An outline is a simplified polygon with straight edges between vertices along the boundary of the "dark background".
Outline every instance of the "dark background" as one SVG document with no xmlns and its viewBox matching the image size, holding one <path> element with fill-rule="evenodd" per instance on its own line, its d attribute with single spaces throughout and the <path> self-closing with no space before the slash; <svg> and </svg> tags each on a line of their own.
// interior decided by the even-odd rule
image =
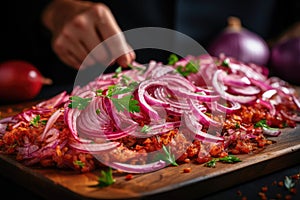
<svg viewBox="0 0 300 200">
<path fill-rule="evenodd" d="M 300 1 L 294 0 L 285 1 L 261 0 L 242 1 L 227 0 L 206 1 L 192 0 L 180 1 L 162 0 L 145 0 L 141 1 L 135 0 L 122 0 L 120 1 L 108 0 L 103 2 L 107 4 L 112 10 L 122 30 L 128 30 L 133 28 L 149 26 L 162 27 L 174 29 L 179 31 L 193 38 L 205 47 L 226 25 L 226 18 L 231 15 L 234 15 L 241 18 L 243 26 L 263 37 L 267 42 L 275 39 L 286 29 L 299 19 Z M 0 16 L 1 24 L 1 32 L 0 43 L 1 45 L 0 62 L 13 59 L 19 59 L 28 61 L 37 66 L 44 76 L 50 78 L 54 81 L 54 85 L 44 87 L 41 93 L 37 98 L 45 98 L 50 97 L 60 91 L 65 90 L 70 91 L 77 71 L 63 64 L 56 56 L 51 48 L 51 35 L 41 23 L 40 16 L 43 9 L 49 1 L 43 0 L 32 0 L 28 1 L 20 0 L 2 1 Z M 282 170 L 241 185 L 236 186 L 220 193 L 208 197 L 205 199 L 219 199 L 223 198 L 232 199 L 241 199 L 241 196 L 237 195 L 237 191 L 241 191 L 249 199 L 260 199 L 257 195 L 263 185 L 267 185 L 271 188 L 269 192 L 272 197 L 277 193 L 288 194 L 284 187 L 280 188 L 272 185 L 274 180 L 283 180 L 285 175 L 292 175 L 300 172 L 300 165 Z M 0 177 L 0 186 L 1 196 L 7 196 L 11 199 L 21 198 L 38 199 L 42 199 L 41 197 L 34 194 L 13 182 L 7 177 Z M 168 55 L 142 51 L 137 53 L 138 62 L 145 63 L 150 59 L 165 61 Z M 293 195 L 292 199 L 299 199 L 299 184 L 297 184 L 298 191 L 297 195 Z M 243 5 L 238 6 L 241 1 Z M 191 8 L 189 4 L 193 5 Z"/>
<path fill-rule="evenodd" d="M 240 18 L 244 27 L 258 34 L 267 41 L 275 39 L 285 30 L 298 20 L 300 20 L 299 12 L 300 8 L 300 1 L 294 0 L 285 1 L 281 0 L 277 1 L 273 0 L 254 0 L 241 2 L 237 0 L 217 0 L 213 1 L 189 0 L 166 0 L 162 1 L 158 0 L 145 0 L 141 1 L 135 0 L 104 0 L 103 2 L 110 7 L 118 22 L 122 30 L 129 30 L 135 28 L 148 26 L 170 28 L 181 32 L 191 37 L 197 41 L 205 48 L 226 26 L 228 16 L 232 15 Z M 0 15 L 1 25 L 1 34 L 0 41 L 1 47 L 0 62 L 12 59 L 20 59 L 28 61 L 34 64 L 41 71 L 44 76 L 52 79 L 55 84 L 51 87 L 60 85 L 62 87 L 73 82 L 76 75 L 77 71 L 68 66 L 64 65 L 56 56 L 51 48 L 51 35 L 41 23 L 40 14 L 49 1 L 47 0 L 31 0 L 29 1 L 17 0 L 2 2 Z M 141 63 L 147 63 L 150 59 L 165 62 L 169 54 L 152 52 L 150 51 L 137 51 L 137 61 Z"/>
</svg>

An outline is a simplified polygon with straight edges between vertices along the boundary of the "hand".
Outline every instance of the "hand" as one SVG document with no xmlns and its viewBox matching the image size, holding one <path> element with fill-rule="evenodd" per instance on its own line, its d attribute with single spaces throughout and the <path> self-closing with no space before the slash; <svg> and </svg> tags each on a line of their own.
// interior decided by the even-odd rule
<svg viewBox="0 0 300 200">
<path fill-rule="evenodd" d="M 127 43 L 113 15 L 108 7 L 101 3 L 95 3 L 86 1 L 64 0 L 53 0 L 45 10 L 43 14 L 43 22 L 48 29 L 52 32 L 53 36 L 52 46 L 54 51 L 63 62 L 72 67 L 79 69 L 84 60 L 85 65 L 92 65 L 97 62 L 106 63 L 118 62 L 117 63 L 125 68 L 129 63 L 135 59 L 135 53 Z M 96 48 L 96 54 L 92 54 L 95 56 L 87 56 L 98 44 L 114 35 L 117 36 L 105 46 L 107 48 Z M 117 58 L 114 60 L 111 58 Z"/>
</svg>

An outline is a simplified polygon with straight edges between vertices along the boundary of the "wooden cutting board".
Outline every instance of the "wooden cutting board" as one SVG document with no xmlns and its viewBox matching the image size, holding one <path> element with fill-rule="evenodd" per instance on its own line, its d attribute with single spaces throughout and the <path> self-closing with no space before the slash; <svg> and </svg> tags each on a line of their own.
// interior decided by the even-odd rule
<svg viewBox="0 0 300 200">
<path fill-rule="evenodd" d="M 230 187 L 256 178 L 293 165 L 300 163 L 300 127 L 299 125 L 294 129 L 286 129 L 280 136 L 271 138 L 275 143 L 268 146 L 259 153 L 243 155 L 238 155 L 242 162 L 231 164 L 227 164 L 217 163 L 216 168 L 208 168 L 198 164 L 190 163 L 177 166 L 170 166 L 155 172 L 144 174 L 137 174 L 130 180 L 125 179 L 126 174 L 114 173 L 115 183 L 109 187 L 103 188 L 95 187 L 100 171 L 98 170 L 89 173 L 81 174 L 72 171 L 57 169 L 43 169 L 26 167 L 15 160 L 12 156 L 0 154 L 0 171 L 1 175 L 6 176 L 27 188 L 47 199 L 150 199 L 182 199 L 187 197 L 192 198 L 199 198 Z M 10 106 L 0 106 L 0 116 L 4 117 L 12 115 L 22 110 L 22 108 L 35 104 L 34 102 L 27 102 L 29 103 Z M 186 173 L 183 172 L 186 167 L 191 167 L 191 173 Z"/>
</svg>

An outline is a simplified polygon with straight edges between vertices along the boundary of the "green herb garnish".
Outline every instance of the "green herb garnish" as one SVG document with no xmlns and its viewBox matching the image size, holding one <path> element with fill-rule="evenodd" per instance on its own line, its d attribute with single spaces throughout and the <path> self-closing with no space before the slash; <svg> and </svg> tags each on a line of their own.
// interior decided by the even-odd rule
<svg viewBox="0 0 300 200">
<path fill-rule="evenodd" d="M 41 119 L 40 115 L 36 115 L 30 122 L 31 125 L 37 127 L 39 126 L 39 124 L 45 125 L 47 122 L 47 120 L 41 120 Z"/>
<path fill-rule="evenodd" d="M 122 111 L 126 110 L 130 112 L 140 112 L 140 108 L 138 104 L 139 103 L 137 100 L 133 99 L 133 95 L 129 94 L 119 98 L 113 97 L 116 95 L 124 94 L 128 93 L 132 93 L 135 89 L 138 84 L 137 82 L 131 82 L 128 86 L 124 87 L 124 86 L 113 85 L 108 87 L 108 91 L 106 97 L 110 99 L 113 103 L 118 111 Z"/>
<path fill-rule="evenodd" d="M 132 92 L 137 88 L 135 87 L 139 84 L 137 82 L 133 82 L 128 85 L 129 86 L 124 86 L 112 85 L 108 87 L 107 97 L 113 97 L 114 95 L 125 94 L 131 92 Z"/>
<path fill-rule="evenodd" d="M 228 67 L 229 67 L 229 59 L 227 58 L 223 60 L 221 64 L 221 66 Z"/>
<path fill-rule="evenodd" d="M 118 78 L 119 75 L 122 71 L 122 67 L 120 66 L 115 70 L 115 74 L 111 77 L 114 78 Z"/>
<path fill-rule="evenodd" d="M 121 98 L 111 98 L 111 100 L 115 106 L 116 108 L 119 112 L 122 111 L 126 110 L 133 113 L 134 112 L 140 112 L 140 108 L 138 104 L 139 102 L 137 100 L 133 99 L 133 97 L 132 95 L 128 95 Z"/>
<path fill-rule="evenodd" d="M 263 119 L 261 120 L 256 123 L 255 124 L 254 126 L 255 128 L 260 127 L 272 130 L 277 130 L 277 128 L 273 128 L 268 125 L 267 124 L 267 120 L 265 119 Z"/>
<path fill-rule="evenodd" d="M 70 103 L 68 106 L 70 108 L 76 108 L 80 110 L 81 110 L 85 109 L 87 105 L 88 105 L 92 98 L 84 98 L 76 96 L 71 96 L 73 97 L 70 97 L 71 102 Z"/>
<path fill-rule="evenodd" d="M 30 122 L 30 124 L 36 127 L 37 127 L 40 121 L 40 115 L 36 115 Z"/>
<path fill-rule="evenodd" d="M 142 133 L 148 133 L 150 131 L 150 127 L 148 125 L 144 125 L 141 130 Z"/>
<path fill-rule="evenodd" d="M 121 83 L 123 83 L 125 85 L 130 85 L 130 82 L 131 78 L 125 75 L 123 75 L 121 76 L 122 80 L 121 78 Z"/>
<path fill-rule="evenodd" d="M 74 162 L 73 160 L 73 164 L 78 166 L 83 167 L 85 166 L 85 163 L 79 160 L 75 160 Z"/>
<path fill-rule="evenodd" d="M 207 167 L 215 168 L 213 167 L 215 167 L 217 162 L 230 163 L 242 162 L 241 161 L 238 157 L 231 155 L 226 156 L 221 158 L 213 158 L 213 159 L 209 161 L 204 164 Z"/>
<path fill-rule="evenodd" d="M 213 168 L 215 167 L 218 160 L 214 158 L 213 159 L 205 163 L 204 166 L 208 167 Z"/>
<path fill-rule="evenodd" d="M 197 73 L 199 69 L 199 65 L 196 63 L 192 61 L 190 61 L 184 66 L 178 66 L 176 69 L 177 72 L 183 76 L 185 76 L 185 77 L 191 74 L 192 73 Z"/>
<path fill-rule="evenodd" d="M 285 187 L 289 190 L 295 186 L 295 182 L 293 182 L 293 181 L 290 177 L 286 176 L 285 175 L 284 183 Z"/>
<path fill-rule="evenodd" d="M 101 113 L 100 109 L 96 109 L 96 114 L 100 115 L 99 114 Z"/>
<path fill-rule="evenodd" d="M 238 157 L 231 155 L 230 155 L 223 157 L 219 158 L 219 161 L 225 163 L 230 163 L 241 162 L 241 161 Z"/>
<path fill-rule="evenodd" d="M 179 59 L 178 58 L 175 54 L 171 54 L 168 59 L 168 65 L 173 65 L 177 62 L 178 62 Z"/>
<path fill-rule="evenodd" d="M 97 91 L 96 89 L 96 96 L 103 96 L 103 90 L 102 89 L 98 89 Z"/>
<path fill-rule="evenodd" d="M 103 170 L 102 169 L 100 173 L 102 174 L 98 177 L 98 182 L 97 186 L 100 187 L 106 187 L 113 184 L 115 182 L 115 178 L 114 180 L 112 173 L 112 169 L 110 167 L 107 171 Z"/>
<path fill-rule="evenodd" d="M 166 161 L 166 162 L 175 166 L 178 166 L 177 162 L 176 164 L 176 159 L 174 154 L 171 153 L 171 149 L 169 145 L 168 149 L 165 145 L 162 146 L 164 153 L 165 154 L 159 154 L 157 157 L 158 160 L 161 160 Z"/>
</svg>

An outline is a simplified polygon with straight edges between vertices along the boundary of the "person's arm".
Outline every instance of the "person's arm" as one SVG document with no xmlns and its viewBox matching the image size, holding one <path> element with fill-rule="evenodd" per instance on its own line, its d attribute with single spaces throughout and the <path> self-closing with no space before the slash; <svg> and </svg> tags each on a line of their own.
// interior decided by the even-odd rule
<svg viewBox="0 0 300 200">
<path fill-rule="evenodd" d="M 108 45 L 108 49 L 100 51 L 96 56 L 92 57 L 95 59 L 86 59 L 84 64 L 91 65 L 97 62 L 105 62 L 110 57 L 115 57 L 114 52 L 120 53 L 120 50 L 127 52 L 115 60 L 118 64 L 124 67 L 128 65 L 131 61 L 135 59 L 135 55 L 126 41 L 113 15 L 108 7 L 101 3 L 95 3 L 87 1 L 71 0 L 53 0 L 45 9 L 42 16 L 42 20 L 46 28 L 50 30 L 53 36 L 52 47 L 54 51 L 61 60 L 68 65 L 77 69 L 80 67 L 83 61 L 87 56 L 98 44 L 116 34 L 120 36 L 114 41 L 114 45 Z"/>
</svg>

